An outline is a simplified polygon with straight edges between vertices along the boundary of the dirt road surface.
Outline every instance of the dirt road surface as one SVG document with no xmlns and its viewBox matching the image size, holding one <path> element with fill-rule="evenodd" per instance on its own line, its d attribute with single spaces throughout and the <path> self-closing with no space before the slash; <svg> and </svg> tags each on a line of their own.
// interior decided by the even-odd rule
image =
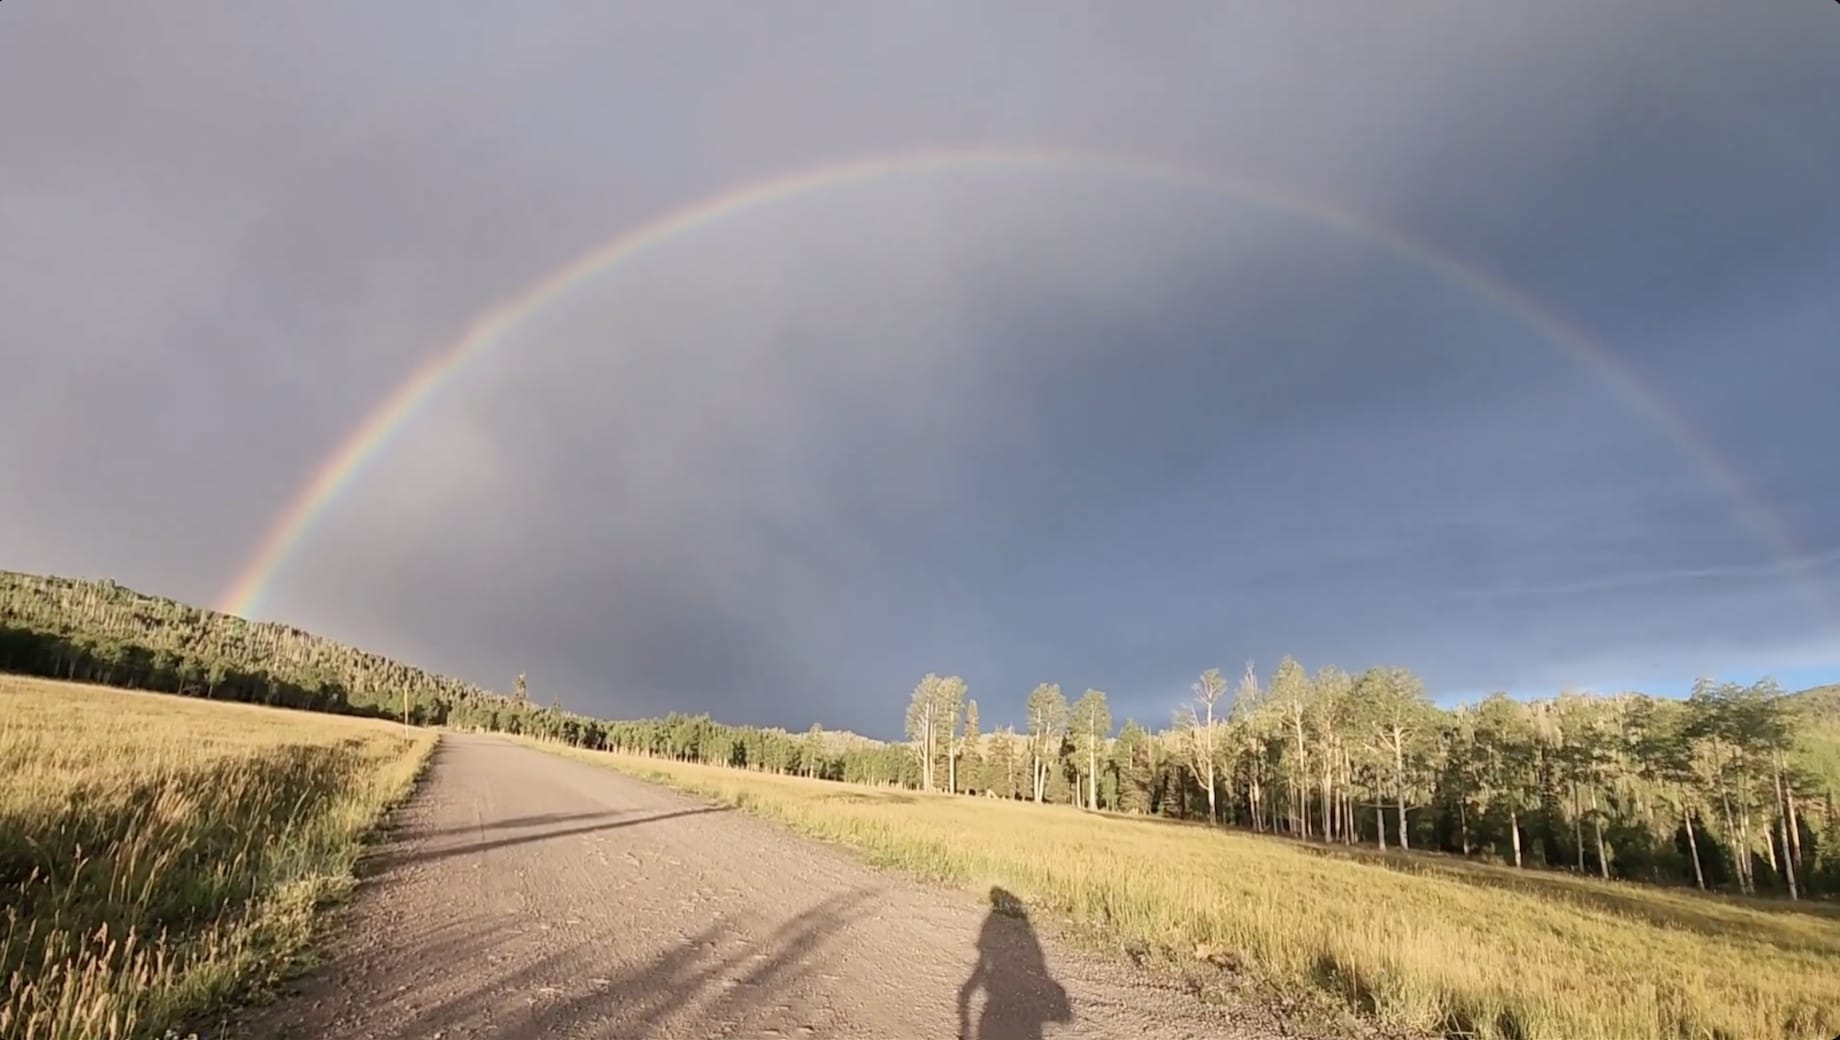
<svg viewBox="0 0 1840 1040">
<path fill-rule="evenodd" d="M 445 736 L 421 791 L 404 811 L 380 872 L 345 915 L 323 965 L 299 983 L 297 994 L 256 1014 L 228 1035 L 299 1038 L 791 1038 L 1024 1040 L 1037 1037 L 1264 1037 L 1267 1031 L 1152 981 L 1135 969 L 1040 938 L 1027 918 L 993 912 L 988 902 L 881 873 L 759 821 L 600 768 L 487 737 Z"/>
</svg>

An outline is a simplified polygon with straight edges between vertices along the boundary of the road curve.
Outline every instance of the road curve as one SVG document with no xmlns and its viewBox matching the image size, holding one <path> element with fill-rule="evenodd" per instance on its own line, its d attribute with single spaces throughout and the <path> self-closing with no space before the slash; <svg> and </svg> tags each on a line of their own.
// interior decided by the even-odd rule
<svg viewBox="0 0 1840 1040">
<path fill-rule="evenodd" d="M 725 1038 L 796 1037 L 1003 1040 L 1043 1037 L 1251 1037 L 1265 1033 L 1116 963 L 1039 940 L 1027 920 L 992 912 L 984 901 L 884 874 L 761 822 L 616 773 L 490 737 L 444 736 L 421 791 L 403 812 L 380 871 L 346 915 L 324 963 L 300 983 L 299 992 L 245 1020 L 232 1035 L 287 1038 Z"/>
</svg>

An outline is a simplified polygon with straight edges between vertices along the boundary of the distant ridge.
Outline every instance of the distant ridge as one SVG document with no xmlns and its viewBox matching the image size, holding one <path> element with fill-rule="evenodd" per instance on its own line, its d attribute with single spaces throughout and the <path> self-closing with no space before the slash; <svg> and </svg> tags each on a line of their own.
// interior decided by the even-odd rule
<svg viewBox="0 0 1840 1040">
<path fill-rule="evenodd" d="M 870 782 L 894 782 L 908 766 L 906 747 L 843 731 L 726 725 L 703 714 L 672 713 L 660 719 L 608 720 L 563 709 L 558 698 L 508 696 L 282 623 L 257 621 L 136 591 L 109 579 L 83 579 L 0 570 L 0 671 L 308 710 L 404 719 L 413 723 L 536 736 L 591 748 L 619 746 L 672 757 L 714 754 L 731 764 Z"/>
<path fill-rule="evenodd" d="M 1806 713 L 1810 718 L 1828 721 L 1840 722 L 1840 683 L 1833 683 L 1804 689 L 1792 695 L 1790 699 L 1798 709 Z"/>
<path fill-rule="evenodd" d="M 0 570 L 0 667 L 35 674 L 317 710 L 401 717 L 406 707 L 412 722 L 450 721 L 455 711 L 512 705 L 510 699 L 468 682 L 413 666 L 281 623 L 254 621 L 134 590 L 109 579 L 89 580 Z"/>
</svg>

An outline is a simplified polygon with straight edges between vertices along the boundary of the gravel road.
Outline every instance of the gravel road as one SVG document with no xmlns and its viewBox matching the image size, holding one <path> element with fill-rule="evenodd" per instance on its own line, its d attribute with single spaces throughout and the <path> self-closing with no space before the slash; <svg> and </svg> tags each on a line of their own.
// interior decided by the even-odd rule
<svg viewBox="0 0 1840 1040">
<path fill-rule="evenodd" d="M 990 902 L 885 874 L 759 821 L 590 765 L 487 737 L 446 735 L 420 792 L 404 810 L 380 870 L 344 915 L 326 959 L 290 996 L 240 1024 L 234 1036 L 305 1038 L 647 1037 L 716 1038 L 795 1037 L 1002 1040 L 1042 1037 L 1262 1037 L 1276 1033 L 1152 981 L 1136 969 L 1041 938 L 1027 918 L 992 912 Z"/>
</svg>

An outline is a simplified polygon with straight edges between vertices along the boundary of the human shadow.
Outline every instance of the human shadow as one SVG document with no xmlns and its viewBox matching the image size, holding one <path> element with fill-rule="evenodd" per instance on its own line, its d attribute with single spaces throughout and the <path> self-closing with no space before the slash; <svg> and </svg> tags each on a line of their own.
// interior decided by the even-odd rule
<svg viewBox="0 0 1840 1040">
<path fill-rule="evenodd" d="M 1001 887 L 990 889 L 991 908 L 984 921 L 977 941 L 978 959 L 974 969 L 958 991 L 957 1002 L 960 1040 L 1041 1040 L 1045 1023 L 1070 1023 L 1073 1019 L 1069 995 L 1047 969 L 1043 950 L 1019 898 Z M 980 989 L 986 994 L 974 1031 L 971 1027 L 971 1002 Z"/>
</svg>

